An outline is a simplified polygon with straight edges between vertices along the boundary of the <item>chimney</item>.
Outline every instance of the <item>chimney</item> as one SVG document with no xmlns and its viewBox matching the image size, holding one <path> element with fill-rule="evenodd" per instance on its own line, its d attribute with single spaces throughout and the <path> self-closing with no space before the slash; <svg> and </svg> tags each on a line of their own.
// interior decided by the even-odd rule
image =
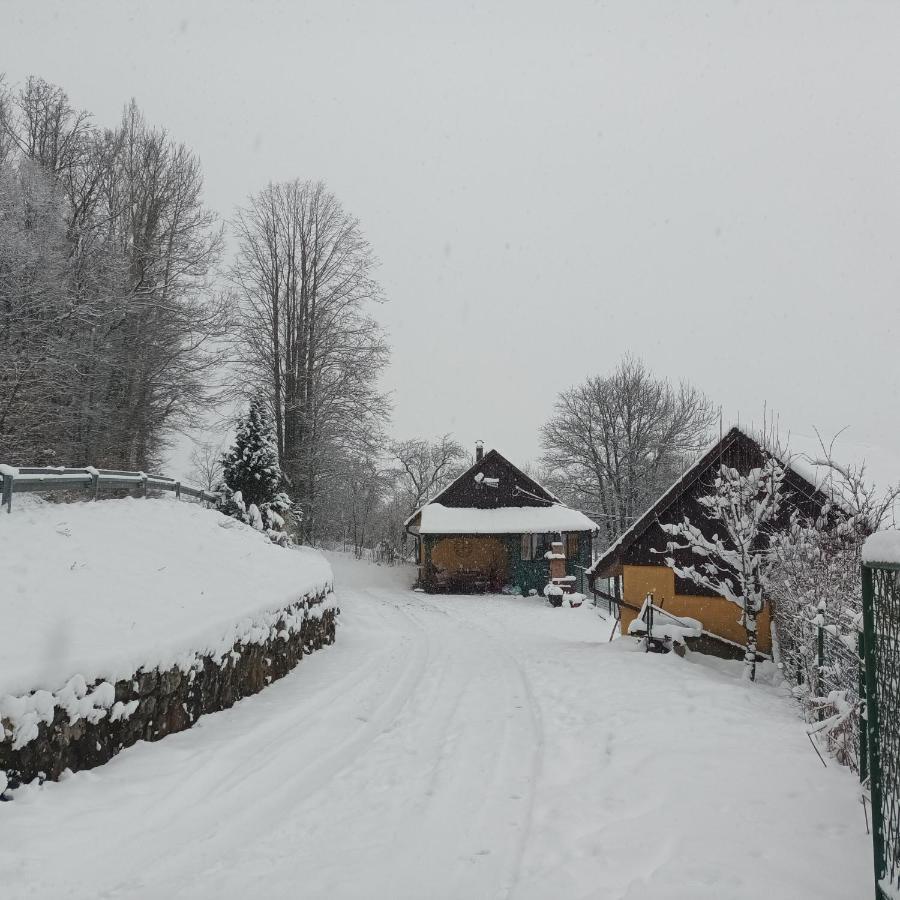
<svg viewBox="0 0 900 900">
<path fill-rule="evenodd" d="M 484 445 L 482 440 L 477 440 L 475 447 L 475 458 L 476 462 L 480 462 L 483 458 L 484 450 Z"/>
</svg>

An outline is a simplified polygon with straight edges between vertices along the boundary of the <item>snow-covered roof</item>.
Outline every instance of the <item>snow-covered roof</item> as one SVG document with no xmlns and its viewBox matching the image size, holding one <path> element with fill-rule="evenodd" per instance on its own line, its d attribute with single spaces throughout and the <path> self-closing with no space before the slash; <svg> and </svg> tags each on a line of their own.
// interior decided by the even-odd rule
<svg viewBox="0 0 900 900">
<path fill-rule="evenodd" d="M 735 433 L 740 434 L 754 442 L 766 452 L 777 459 L 797 476 L 807 483 L 812 490 L 821 492 L 838 505 L 843 506 L 843 499 L 827 489 L 826 484 L 828 478 L 827 467 L 786 452 L 763 433 L 732 425 L 724 435 L 705 448 L 653 505 L 640 516 L 610 545 L 604 550 L 587 571 L 587 575 L 595 575 L 608 565 L 611 557 L 619 550 L 630 543 L 646 529 L 648 522 L 655 519 L 658 511 L 666 507 L 689 484 L 696 473 L 707 466 L 710 456 Z"/>
<path fill-rule="evenodd" d="M 862 561 L 867 564 L 872 565 L 879 563 L 890 565 L 900 565 L 900 530 L 893 529 L 875 533 L 866 539 L 862 552 Z"/>
<path fill-rule="evenodd" d="M 581 512 L 562 505 L 517 507 L 501 507 L 486 509 L 466 507 L 449 507 L 433 502 L 426 505 L 419 510 L 421 517 L 419 534 L 508 534 L 583 531 L 593 531 L 599 527 L 594 522 Z"/>
<path fill-rule="evenodd" d="M 524 479 L 529 481 L 552 501 L 559 503 L 559 498 L 531 476 L 527 475 L 512 463 L 507 456 L 495 448 L 484 453 L 482 460 L 476 460 L 473 464 L 437 493 L 429 502 L 436 503 L 458 483 L 469 477 L 474 477 L 477 481 L 479 473 L 483 481 L 495 481 L 495 479 L 486 479 L 482 473 L 476 471 L 491 457 L 497 457 L 506 465 Z M 414 511 L 404 522 L 404 528 L 408 528 L 428 504 L 425 503 Z"/>
</svg>

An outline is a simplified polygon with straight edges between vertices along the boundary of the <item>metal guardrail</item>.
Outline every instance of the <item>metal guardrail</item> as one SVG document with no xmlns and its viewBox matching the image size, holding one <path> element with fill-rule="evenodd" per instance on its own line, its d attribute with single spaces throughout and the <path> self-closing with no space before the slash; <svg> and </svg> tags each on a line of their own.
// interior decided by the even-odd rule
<svg viewBox="0 0 900 900">
<path fill-rule="evenodd" d="M 5 506 L 8 513 L 11 512 L 12 498 L 14 493 L 44 493 L 62 491 L 81 490 L 90 495 L 90 499 L 97 500 L 104 490 L 128 490 L 147 497 L 150 492 L 173 492 L 178 499 L 184 496 L 215 504 L 220 499 L 219 494 L 184 484 L 179 480 L 165 476 L 141 472 L 101 469 L 90 467 L 81 468 L 47 467 L 14 467 L 0 464 L 0 507 Z"/>
</svg>

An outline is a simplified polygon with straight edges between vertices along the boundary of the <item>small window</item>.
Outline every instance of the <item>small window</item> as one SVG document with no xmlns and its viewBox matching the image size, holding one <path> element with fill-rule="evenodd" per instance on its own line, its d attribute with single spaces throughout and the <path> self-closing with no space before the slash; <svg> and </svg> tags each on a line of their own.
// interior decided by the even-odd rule
<svg viewBox="0 0 900 900">
<path fill-rule="evenodd" d="M 568 532 L 566 536 L 565 552 L 567 560 L 577 560 L 579 555 L 579 534 L 576 532 Z"/>
<path fill-rule="evenodd" d="M 551 551 L 553 542 L 561 540 L 559 534 L 555 533 L 543 533 L 539 534 L 528 534 L 522 535 L 521 546 L 521 559 L 524 561 L 530 561 L 543 560 L 546 553 Z"/>
</svg>

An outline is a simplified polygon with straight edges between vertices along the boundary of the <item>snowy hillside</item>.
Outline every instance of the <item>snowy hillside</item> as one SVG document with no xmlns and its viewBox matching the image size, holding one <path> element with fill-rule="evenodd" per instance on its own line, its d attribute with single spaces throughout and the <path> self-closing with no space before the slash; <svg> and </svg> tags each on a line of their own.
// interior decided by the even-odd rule
<svg viewBox="0 0 900 900">
<path fill-rule="evenodd" d="M 11 515 L 0 514 L 0 622 L 15 623 L 14 640 L 0 641 L 0 694 L 21 694 L 36 689 L 57 690 L 74 674 L 87 680 L 128 678 L 140 668 L 169 668 L 190 652 L 219 654 L 307 592 L 324 588 L 333 579 L 328 561 L 312 550 L 283 550 L 249 527 L 193 503 L 129 498 L 92 503 L 53 504 L 36 501 L 17 503 Z"/>
</svg>

